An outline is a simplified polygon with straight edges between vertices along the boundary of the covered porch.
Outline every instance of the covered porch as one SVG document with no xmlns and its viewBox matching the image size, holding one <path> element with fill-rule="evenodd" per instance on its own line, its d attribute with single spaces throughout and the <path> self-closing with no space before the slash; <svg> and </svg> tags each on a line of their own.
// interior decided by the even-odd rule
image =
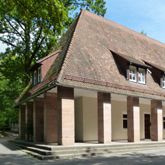
<svg viewBox="0 0 165 165">
<path fill-rule="evenodd" d="M 37 143 L 41 143 L 57 145 L 72 145 L 85 143 L 87 144 L 98 143 L 109 144 L 113 142 L 121 143 L 124 142 L 139 142 L 148 139 L 151 141 L 162 141 L 165 136 L 165 132 L 163 128 L 163 116 L 165 116 L 164 111 L 164 101 L 132 96 L 120 94 L 108 93 L 76 88 L 58 86 L 29 101 L 25 104 L 21 105 L 19 113 L 20 115 L 20 139 Z"/>
</svg>

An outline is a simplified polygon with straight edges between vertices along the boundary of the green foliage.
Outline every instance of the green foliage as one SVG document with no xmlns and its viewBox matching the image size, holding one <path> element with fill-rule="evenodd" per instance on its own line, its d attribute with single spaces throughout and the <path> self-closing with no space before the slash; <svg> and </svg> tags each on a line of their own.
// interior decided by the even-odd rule
<svg viewBox="0 0 165 165">
<path fill-rule="evenodd" d="M 19 94 L 20 90 L 16 84 L 17 83 L 16 81 L 14 86 L 14 83 L 10 83 L 10 81 L 6 79 L 4 79 L 1 75 L 0 84 L 0 130 L 8 129 L 10 123 L 17 123 L 18 121 L 18 114 L 16 110 L 14 109 L 13 108 L 14 100 L 18 94 Z"/>
<path fill-rule="evenodd" d="M 41 0 L 0 0 L 0 41 L 7 45 L 7 48 L 5 52 L 0 54 L 0 126 L 8 124 L 10 120 L 15 120 L 17 115 L 14 113 L 17 113 L 13 109 L 14 100 L 18 97 L 25 86 L 29 83 L 30 77 L 30 70 L 33 64 L 39 59 L 45 56 L 51 51 L 55 49 L 59 46 L 59 41 L 61 37 L 77 14 L 81 9 L 85 9 L 100 15 L 104 16 L 106 11 L 105 4 L 104 0 Z"/>
</svg>

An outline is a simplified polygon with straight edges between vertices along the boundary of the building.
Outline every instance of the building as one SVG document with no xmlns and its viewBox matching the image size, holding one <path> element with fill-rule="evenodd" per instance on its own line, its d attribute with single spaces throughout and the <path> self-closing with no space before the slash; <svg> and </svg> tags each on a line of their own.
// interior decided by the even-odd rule
<svg viewBox="0 0 165 165">
<path fill-rule="evenodd" d="M 62 145 L 72 145 L 76 142 L 88 142 L 111 143 L 111 141 L 128 140 L 128 142 L 136 142 L 146 139 L 150 139 L 153 141 L 161 141 L 165 136 L 165 69 L 164 65 L 165 59 L 165 45 L 148 37 L 131 30 L 118 24 L 83 10 L 79 16 L 72 24 L 65 37 L 61 50 L 57 51 L 38 61 L 32 70 L 33 74 L 33 84 L 31 88 L 17 103 L 20 107 L 19 113 L 20 115 L 20 135 L 21 139 L 29 140 L 34 142 L 55 143 Z"/>
</svg>

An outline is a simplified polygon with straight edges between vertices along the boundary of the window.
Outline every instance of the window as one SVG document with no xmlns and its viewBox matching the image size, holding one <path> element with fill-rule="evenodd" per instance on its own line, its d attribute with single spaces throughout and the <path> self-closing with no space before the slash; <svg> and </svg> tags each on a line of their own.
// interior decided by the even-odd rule
<svg viewBox="0 0 165 165">
<path fill-rule="evenodd" d="M 33 78 L 34 81 L 33 82 L 34 85 L 38 84 L 37 83 L 37 71 L 34 71 Z"/>
<path fill-rule="evenodd" d="M 41 82 L 41 67 L 39 67 L 38 70 L 38 83 Z"/>
<path fill-rule="evenodd" d="M 136 82 L 137 80 L 137 71 L 136 67 L 132 66 L 130 66 L 129 69 L 128 73 L 128 77 L 129 81 L 131 81 Z"/>
<path fill-rule="evenodd" d="M 145 69 L 139 68 L 138 71 L 138 83 L 145 84 Z"/>
<path fill-rule="evenodd" d="M 41 82 L 41 67 L 38 68 L 38 69 L 33 72 L 32 79 L 32 84 L 35 85 Z"/>
<path fill-rule="evenodd" d="M 165 88 L 165 75 L 163 75 L 161 79 L 161 87 L 164 88 Z"/>
<path fill-rule="evenodd" d="M 146 82 L 146 70 L 142 68 L 135 66 L 133 66 L 131 65 L 128 70 L 127 72 L 127 76 L 128 80 L 132 82 L 136 82 L 140 84 L 145 84 Z"/>
<path fill-rule="evenodd" d="M 125 128 L 126 130 L 127 126 L 127 114 L 123 114 L 123 128 Z"/>
<path fill-rule="evenodd" d="M 163 129 L 165 129 L 165 117 L 163 117 Z"/>
</svg>

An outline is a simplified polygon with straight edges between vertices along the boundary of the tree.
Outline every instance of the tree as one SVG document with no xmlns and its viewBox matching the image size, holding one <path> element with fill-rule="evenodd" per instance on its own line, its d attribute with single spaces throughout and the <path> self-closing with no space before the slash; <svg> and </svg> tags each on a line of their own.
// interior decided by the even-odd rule
<svg viewBox="0 0 165 165">
<path fill-rule="evenodd" d="M 11 54 L 18 59 L 22 66 L 24 75 L 23 77 L 25 82 L 29 82 L 29 72 L 32 65 L 36 60 L 48 54 L 52 49 L 52 48 L 57 47 L 59 39 L 63 31 L 67 29 L 71 22 L 71 21 L 80 9 L 86 9 L 94 12 L 100 15 L 104 15 L 106 11 L 105 4 L 104 0 L 62 0 L 64 1 L 58 0 L 41 0 L 43 1 L 35 0 L 0 0 L 0 41 L 8 45 L 8 49 L 5 55 L 6 57 L 8 52 L 11 58 Z"/>
<path fill-rule="evenodd" d="M 18 57 L 23 66 L 23 71 L 25 74 L 25 80 L 26 82 L 30 79 L 26 76 L 29 76 L 29 71 L 31 66 L 35 60 L 40 58 L 49 52 L 53 46 L 57 43 L 58 37 L 67 21 L 67 11 L 64 6 L 62 2 L 58 0 L 44 0 L 40 1 L 30 0 L 1 0 L 0 7 L 1 14 L 0 15 L 0 40 L 8 45 L 8 52 L 14 56 Z"/>
<path fill-rule="evenodd" d="M 0 54 L 0 119 L 0 125 L 6 126 L 11 120 L 15 121 L 17 116 L 13 110 L 14 101 L 18 96 L 20 92 L 26 86 L 29 81 L 30 77 L 30 70 L 33 64 L 39 59 L 43 57 L 47 54 L 54 49 L 58 48 L 60 38 L 67 29 L 73 20 L 77 15 L 81 9 L 85 9 L 100 15 L 104 16 L 106 11 L 105 4 L 104 0 L 39 0 L 0 0 L 0 40 L 8 46 L 5 52 Z"/>
</svg>

